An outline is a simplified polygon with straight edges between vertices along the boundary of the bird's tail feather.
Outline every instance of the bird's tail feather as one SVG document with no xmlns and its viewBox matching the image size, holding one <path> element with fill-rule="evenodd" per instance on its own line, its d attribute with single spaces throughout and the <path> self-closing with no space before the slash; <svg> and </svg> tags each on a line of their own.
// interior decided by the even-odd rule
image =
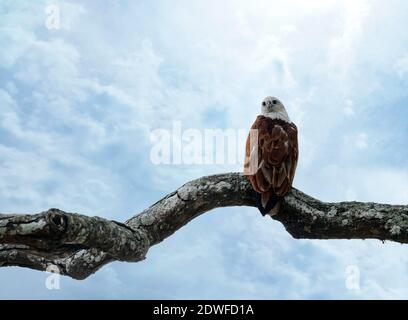
<svg viewBox="0 0 408 320">
<path fill-rule="evenodd" d="M 267 214 L 273 215 L 278 213 L 280 207 L 280 203 L 281 197 L 277 196 L 273 191 L 267 191 L 269 192 L 260 193 L 262 194 L 257 193 L 257 205 L 259 210 L 264 217 Z"/>
</svg>

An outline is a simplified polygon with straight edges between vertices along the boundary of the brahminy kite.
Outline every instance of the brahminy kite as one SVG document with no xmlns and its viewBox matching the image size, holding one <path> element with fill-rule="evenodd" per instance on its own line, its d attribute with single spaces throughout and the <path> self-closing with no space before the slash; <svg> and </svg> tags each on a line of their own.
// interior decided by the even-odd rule
<svg viewBox="0 0 408 320">
<path fill-rule="evenodd" d="M 262 101 L 261 108 L 261 115 L 258 116 L 252 126 L 246 142 L 246 152 L 244 168 L 244 173 L 248 178 L 257 195 L 257 205 L 262 215 L 273 215 L 279 212 L 282 199 L 291 189 L 295 174 L 298 158 L 298 134 L 296 125 L 291 122 L 283 104 L 275 97 L 267 97 Z"/>
</svg>

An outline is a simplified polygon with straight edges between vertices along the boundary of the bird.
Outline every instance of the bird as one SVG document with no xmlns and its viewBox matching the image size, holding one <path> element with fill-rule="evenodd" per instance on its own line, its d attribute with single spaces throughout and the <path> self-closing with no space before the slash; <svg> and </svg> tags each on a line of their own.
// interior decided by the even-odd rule
<svg viewBox="0 0 408 320">
<path fill-rule="evenodd" d="M 256 119 L 251 128 L 246 141 L 246 145 L 244 167 L 244 174 L 249 180 L 253 188 L 256 192 L 256 203 L 259 210 L 263 216 L 268 215 L 272 216 L 278 214 L 281 206 L 282 200 L 291 190 L 298 161 L 299 150 L 298 149 L 298 131 L 297 127 L 290 119 L 282 102 L 278 98 L 271 96 L 267 96 L 261 103 L 261 114 Z"/>
</svg>

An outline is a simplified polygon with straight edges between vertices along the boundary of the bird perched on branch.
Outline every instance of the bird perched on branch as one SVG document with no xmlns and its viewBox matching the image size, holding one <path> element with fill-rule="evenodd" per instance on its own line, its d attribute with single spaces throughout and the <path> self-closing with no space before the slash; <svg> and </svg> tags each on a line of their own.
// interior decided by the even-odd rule
<svg viewBox="0 0 408 320">
<path fill-rule="evenodd" d="M 246 142 L 246 154 L 244 168 L 244 173 L 248 178 L 257 194 L 257 205 L 262 215 L 273 215 L 279 212 L 281 201 L 283 198 L 291 189 L 296 169 L 298 158 L 298 149 L 297 128 L 295 124 L 291 122 L 284 106 L 279 99 L 272 97 L 267 97 L 262 101 L 261 108 L 261 115 L 258 116 L 252 126 Z"/>
</svg>

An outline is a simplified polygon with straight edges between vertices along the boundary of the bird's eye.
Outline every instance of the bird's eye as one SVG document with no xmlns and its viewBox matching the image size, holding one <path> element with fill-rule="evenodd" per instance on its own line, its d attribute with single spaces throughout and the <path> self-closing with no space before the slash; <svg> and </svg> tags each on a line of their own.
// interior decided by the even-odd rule
<svg viewBox="0 0 408 320">
<path fill-rule="evenodd" d="M 266 106 L 266 102 L 264 102 L 266 101 L 262 102 L 262 106 Z"/>
<path fill-rule="evenodd" d="M 273 100 L 272 102 L 273 104 L 277 104 L 277 100 Z"/>
</svg>

